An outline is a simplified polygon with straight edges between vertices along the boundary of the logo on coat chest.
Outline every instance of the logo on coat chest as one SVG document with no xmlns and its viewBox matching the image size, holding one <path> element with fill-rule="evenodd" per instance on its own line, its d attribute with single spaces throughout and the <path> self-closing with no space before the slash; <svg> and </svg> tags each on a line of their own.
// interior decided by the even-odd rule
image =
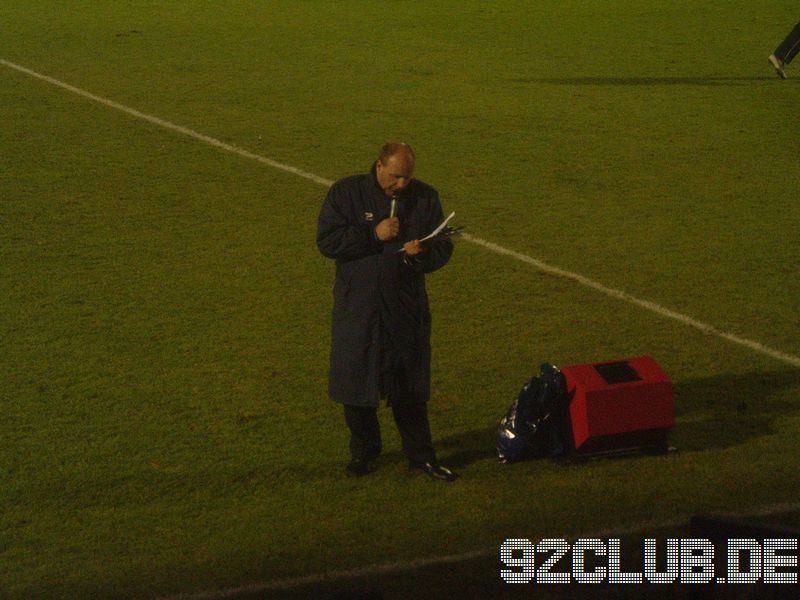
<svg viewBox="0 0 800 600">
<path fill-rule="evenodd" d="M 372 212 L 365 212 L 364 215 L 364 220 L 367 221 L 372 221 L 374 220 L 374 216 Z"/>
</svg>

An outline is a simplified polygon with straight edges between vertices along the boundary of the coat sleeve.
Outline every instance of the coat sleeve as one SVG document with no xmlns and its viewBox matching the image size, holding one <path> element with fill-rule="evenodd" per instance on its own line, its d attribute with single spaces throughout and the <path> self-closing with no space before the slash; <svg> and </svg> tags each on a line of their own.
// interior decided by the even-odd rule
<svg viewBox="0 0 800 600">
<path fill-rule="evenodd" d="M 417 272 L 427 273 L 432 272 L 444 266 L 449 260 L 453 251 L 453 243 L 448 239 L 431 242 L 428 252 L 422 254 L 415 260 L 411 260 L 409 267 Z M 427 231 L 432 231 L 444 221 L 444 215 L 437 193 L 432 197 L 427 216 Z"/>
<path fill-rule="evenodd" d="M 316 240 L 318 248 L 323 255 L 329 258 L 344 260 L 358 258 L 375 252 L 380 249 L 380 244 L 370 223 L 360 223 L 352 217 L 352 211 L 348 206 L 348 194 L 335 183 L 330 189 L 319 213 Z"/>
</svg>

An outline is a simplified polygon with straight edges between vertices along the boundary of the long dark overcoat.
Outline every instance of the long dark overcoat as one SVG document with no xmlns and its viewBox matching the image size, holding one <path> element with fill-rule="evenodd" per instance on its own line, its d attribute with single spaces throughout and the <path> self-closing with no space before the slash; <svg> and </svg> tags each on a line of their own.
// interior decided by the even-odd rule
<svg viewBox="0 0 800 600">
<path fill-rule="evenodd" d="M 401 233 L 389 243 L 377 240 L 374 227 L 390 214 L 390 201 L 378 185 L 373 168 L 371 173 L 348 177 L 337 182 L 329 190 L 318 219 L 317 244 L 322 255 L 336 260 L 329 382 L 329 395 L 336 401 L 348 405 L 377 406 L 388 385 L 381 375 L 387 351 L 391 347 L 394 364 L 402 367 L 410 393 L 419 401 L 426 402 L 430 396 L 431 319 L 424 275 L 441 267 L 449 260 L 454 246 L 448 239 L 431 243 L 429 251 L 407 265 L 398 251 L 406 241 L 423 238 L 436 228 L 444 219 L 437 191 L 421 181 L 412 180 L 399 197 L 397 205 Z"/>
</svg>

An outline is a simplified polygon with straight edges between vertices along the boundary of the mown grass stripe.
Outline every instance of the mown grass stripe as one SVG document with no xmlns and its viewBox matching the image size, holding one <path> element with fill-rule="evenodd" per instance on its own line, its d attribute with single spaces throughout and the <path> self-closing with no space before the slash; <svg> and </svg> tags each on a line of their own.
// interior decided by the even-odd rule
<svg viewBox="0 0 800 600">
<path fill-rule="evenodd" d="M 571 280 L 581 285 L 660 315 L 677 321 L 702 332 L 731 342 L 795 367 L 800 367 L 800 357 L 771 348 L 761 343 L 723 331 L 715 327 L 647 300 L 640 299 L 623 291 L 608 287 L 585 276 L 556 267 L 530 256 L 506 248 L 497 244 L 465 233 L 463 239 L 498 254 L 511 257 L 552 275 Z M 56 86 L 93 101 L 125 113 L 155 125 L 198 140 L 221 149 L 312 181 L 328 188 L 334 181 L 254 153 L 182 126 L 173 123 L 89 92 L 4 59 L 0 59 L 0 64 Z"/>
</svg>

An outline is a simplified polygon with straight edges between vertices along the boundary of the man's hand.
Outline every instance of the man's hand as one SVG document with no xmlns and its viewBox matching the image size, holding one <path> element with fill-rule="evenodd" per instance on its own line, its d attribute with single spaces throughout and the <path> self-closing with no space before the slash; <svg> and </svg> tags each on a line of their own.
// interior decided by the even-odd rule
<svg viewBox="0 0 800 600">
<path fill-rule="evenodd" d="M 404 252 L 409 256 L 415 256 L 428 251 L 428 247 L 424 245 L 418 240 L 411 240 L 413 241 L 406 242 L 403 247 Z"/>
<path fill-rule="evenodd" d="M 375 228 L 375 233 L 379 240 L 384 241 L 389 241 L 398 235 L 400 227 L 399 219 L 396 217 L 392 217 L 382 220 Z"/>
</svg>

